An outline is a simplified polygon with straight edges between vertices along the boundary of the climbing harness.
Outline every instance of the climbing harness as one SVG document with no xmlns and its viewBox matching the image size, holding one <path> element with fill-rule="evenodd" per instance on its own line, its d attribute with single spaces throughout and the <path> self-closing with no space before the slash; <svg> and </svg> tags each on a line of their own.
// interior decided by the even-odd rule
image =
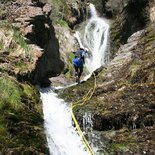
<svg viewBox="0 0 155 155">
<path fill-rule="evenodd" d="M 75 107 L 84 105 L 86 101 L 90 100 L 92 96 L 93 95 L 96 88 L 96 78 L 95 73 L 93 73 L 94 79 L 94 87 L 90 89 L 86 95 L 80 100 L 71 104 L 70 109 L 71 115 L 74 122 L 79 135 L 81 136 L 82 141 L 86 148 L 89 155 L 94 155 L 93 151 L 91 147 L 83 134 L 83 133 L 78 123 L 73 111 Z"/>
</svg>

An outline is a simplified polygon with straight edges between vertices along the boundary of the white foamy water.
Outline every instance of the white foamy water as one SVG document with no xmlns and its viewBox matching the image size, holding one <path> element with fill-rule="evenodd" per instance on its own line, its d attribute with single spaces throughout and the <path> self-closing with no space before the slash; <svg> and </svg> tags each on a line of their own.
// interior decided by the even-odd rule
<svg viewBox="0 0 155 155">
<path fill-rule="evenodd" d="M 93 4 L 90 4 L 90 11 L 91 17 L 88 22 L 88 23 L 85 28 L 85 31 L 83 39 L 78 31 L 74 35 L 78 42 L 81 48 L 82 47 L 86 47 L 89 49 L 89 53 L 92 55 L 88 58 L 86 58 L 86 66 L 89 72 L 91 73 L 95 70 L 104 65 L 109 61 L 109 24 L 107 20 L 99 17 L 98 16 L 96 12 L 95 8 Z"/>
<path fill-rule="evenodd" d="M 80 34 L 79 31 L 76 31 L 74 35 L 74 36 L 77 40 L 80 46 L 80 48 L 84 48 L 84 47 L 80 38 Z"/>
<path fill-rule="evenodd" d="M 45 90 L 41 90 L 40 95 L 41 93 L 41 97 L 43 104 L 43 108 L 45 124 L 45 128 L 47 137 L 48 144 L 50 152 L 51 155 L 88 155 L 87 151 L 85 149 L 80 137 L 75 129 L 72 125 L 72 120 L 71 118 L 69 106 L 61 99 L 59 99 L 57 98 L 57 94 L 55 93 L 50 89 L 43 89 Z"/>
<path fill-rule="evenodd" d="M 95 70 L 101 66 L 105 64 L 105 60 L 106 52 L 105 54 L 107 47 L 109 30 L 109 26 L 108 25 L 104 20 L 95 18 L 91 19 L 86 28 L 85 38 L 85 42 L 87 46 L 90 50 L 92 54 L 92 57 L 86 61 L 86 64 L 89 71 L 91 72 Z"/>
<path fill-rule="evenodd" d="M 88 153 L 81 140 L 81 138 L 77 133 L 75 129 L 72 124 L 72 119 L 71 117 L 69 105 L 63 101 L 64 100 L 58 98 L 56 93 L 53 92 L 51 88 L 47 89 L 42 89 L 40 92 L 43 105 L 43 109 L 45 125 L 45 133 L 46 131 L 48 145 L 50 152 L 51 155 L 88 155 Z M 81 48 L 86 47 L 88 48 L 91 55 L 90 57 L 86 59 L 86 65 L 90 73 L 85 79 L 86 80 L 90 77 L 91 73 L 102 65 L 104 65 L 108 56 L 107 57 L 108 49 L 107 51 L 108 46 L 109 30 L 109 26 L 106 20 L 102 19 L 98 17 L 94 6 L 90 3 L 91 18 L 88 22 L 88 23 L 85 29 L 84 39 L 82 40 L 79 32 L 76 32 L 74 36 L 77 40 Z M 91 118 L 91 116 L 85 114 L 83 122 L 84 121 L 84 130 L 90 129 L 91 132 L 93 126 Z M 91 134 L 88 134 L 88 137 L 90 143 L 91 141 Z M 97 150 L 96 146 L 92 149 Z M 54 89 L 60 89 L 58 88 L 60 87 L 56 88 Z"/>
<path fill-rule="evenodd" d="M 96 18 L 97 17 L 97 13 L 95 8 L 93 4 L 90 3 L 89 8 L 90 6 L 90 11 L 91 17 Z"/>
</svg>

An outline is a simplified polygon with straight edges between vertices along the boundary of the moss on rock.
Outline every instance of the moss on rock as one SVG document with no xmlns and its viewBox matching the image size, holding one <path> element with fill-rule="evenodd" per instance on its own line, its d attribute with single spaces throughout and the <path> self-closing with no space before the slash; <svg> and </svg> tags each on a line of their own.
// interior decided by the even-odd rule
<svg viewBox="0 0 155 155">
<path fill-rule="evenodd" d="M 33 86 L 31 86 L 27 83 L 28 84 L 21 84 L 17 82 L 14 78 L 6 77 L 1 77 L 0 81 L 2 81 L 3 83 L 0 82 L 1 102 L 1 106 L 0 111 L 1 111 L 0 122 L 0 131 L 1 135 L 0 138 L 1 144 L 0 146 L 2 155 L 3 154 L 9 154 L 9 152 L 16 153 L 24 154 L 26 152 L 30 149 L 32 153 L 39 152 L 37 153 L 48 154 L 48 150 L 46 144 L 46 140 L 45 135 L 43 132 L 43 117 L 41 105 L 39 98 L 39 94 Z M 4 79 L 8 82 L 7 83 L 3 81 L 5 80 Z"/>
<path fill-rule="evenodd" d="M 149 16 L 147 8 L 149 4 L 149 1 L 147 0 L 139 0 L 135 1 L 129 0 L 121 13 L 121 14 L 119 13 L 113 23 L 112 22 L 111 31 L 110 33 L 111 39 L 112 55 L 115 55 L 117 51 L 121 44 L 125 44 L 130 35 L 139 30 L 143 29 L 149 20 Z"/>
<path fill-rule="evenodd" d="M 138 32 L 134 34 L 129 38 L 128 43 L 121 47 L 119 51 L 118 56 L 108 64 L 107 69 L 102 71 L 97 78 L 97 87 L 91 99 L 81 106 L 77 106 L 74 110 L 77 119 L 80 124 L 81 128 L 83 128 L 83 117 L 85 113 L 89 112 L 92 116 L 93 125 L 93 129 L 103 133 L 102 136 L 103 140 L 108 139 L 106 143 L 106 148 L 105 150 L 107 154 L 133 154 L 154 153 L 155 143 L 155 137 L 150 135 L 154 135 L 155 127 L 155 115 L 154 111 L 155 107 L 154 100 L 155 102 L 155 92 L 154 63 L 154 31 L 151 23 L 147 28 L 142 31 Z M 93 78 L 77 86 L 71 87 L 65 90 L 64 91 L 61 96 L 67 99 L 67 101 L 74 102 L 82 99 L 85 94 L 93 87 L 94 80 Z M 107 132 L 110 136 L 105 136 Z"/>
</svg>

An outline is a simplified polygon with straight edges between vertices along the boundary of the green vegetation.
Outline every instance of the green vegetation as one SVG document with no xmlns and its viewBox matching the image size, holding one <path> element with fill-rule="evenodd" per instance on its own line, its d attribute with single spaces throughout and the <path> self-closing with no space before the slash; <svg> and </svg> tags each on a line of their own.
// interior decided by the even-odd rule
<svg viewBox="0 0 155 155">
<path fill-rule="evenodd" d="M 0 49 L 1 51 L 4 47 L 3 41 L 1 39 L 0 41 Z"/>
<path fill-rule="evenodd" d="M 6 127 L 4 123 L 5 122 L 0 121 L 0 134 L 1 136 L 4 135 L 2 136 L 6 135 Z"/>
<path fill-rule="evenodd" d="M 121 151 L 125 152 L 129 150 L 128 144 L 126 143 L 114 143 L 112 144 L 111 145 L 111 149 L 114 151 Z"/>
<path fill-rule="evenodd" d="M 24 61 L 15 61 L 14 64 L 15 62 L 15 67 L 19 69 L 21 70 L 19 71 L 23 71 L 27 69 L 27 67 Z"/>
<path fill-rule="evenodd" d="M 34 91 L 29 85 L 25 84 L 21 85 L 23 86 L 23 92 L 29 97 L 33 96 L 34 92 Z"/>
<path fill-rule="evenodd" d="M 8 77 L 5 76 L 0 78 L 0 98 L 1 96 L 0 105 L 0 113 L 1 111 L 0 120 L 0 149 L 2 154 L 9 154 L 10 151 L 16 154 L 17 151 L 20 154 L 32 154 L 35 152 L 43 154 L 49 154 L 46 145 L 46 140 L 45 136 L 43 132 L 43 125 L 42 110 L 39 98 L 39 96 L 35 88 L 27 83 L 23 84 L 18 83 L 15 79 Z"/>
<path fill-rule="evenodd" d="M 55 6 L 53 7 L 52 7 L 52 11 L 51 16 L 54 24 L 60 24 L 62 26 L 66 26 L 66 24 L 68 25 L 66 21 L 66 19 L 69 13 L 69 9 L 67 4 L 65 0 L 48 0 L 48 2 L 52 4 L 52 6 Z"/>
<path fill-rule="evenodd" d="M 8 39 L 12 38 L 12 39 L 9 44 L 9 41 L 7 46 L 6 44 L 6 48 L 4 45 L 3 38 L 0 38 L 1 39 L 0 42 L 0 47 L 1 51 L 2 49 L 6 50 L 10 52 L 13 51 L 11 52 L 15 52 L 15 51 L 18 47 L 18 46 L 22 49 L 24 53 L 22 54 L 26 57 L 30 57 L 30 49 L 24 38 L 21 33 L 19 29 L 9 23 L 5 21 L 1 21 L 3 22 L 0 22 L 0 28 L 2 28 L 4 32 L 3 32 L 6 38 L 7 37 Z"/>
<path fill-rule="evenodd" d="M 6 10 L 0 9 L 0 19 L 6 14 Z"/>
<path fill-rule="evenodd" d="M 67 68 L 67 72 L 65 73 L 65 77 L 68 79 L 72 78 L 73 74 L 74 68 L 72 63 L 74 58 L 74 54 L 72 52 L 69 54 L 69 58 L 67 64 L 68 64 Z"/>
<path fill-rule="evenodd" d="M 4 28 L 6 30 L 10 30 L 12 26 L 11 25 L 11 24 L 4 20 L 2 21 L 0 21 L 0 28 Z"/>
<path fill-rule="evenodd" d="M 71 63 L 72 62 L 74 58 L 74 54 L 71 52 L 69 56 L 70 58 Z"/>
<path fill-rule="evenodd" d="M 0 109 L 1 109 L 5 106 L 9 106 L 13 108 L 14 109 L 20 109 L 22 107 L 21 102 L 20 91 L 19 89 L 14 82 L 9 79 L 10 78 L 5 77 L 1 77 L 0 80 L 0 93 L 1 91 L 0 96 L 1 100 L 0 101 Z"/>
<path fill-rule="evenodd" d="M 57 20 L 56 23 L 57 24 L 64 27 L 68 27 L 68 24 L 65 20 L 61 19 L 59 20 Z"/>
<path fill-rule="evenodd" d="M 18 45 L 20 45 L 21 48 L 24 49 L 26 56 L 29 56 L 29 50 L 30 50 L 28 45 L 27 44 L 25 40 L 18 29 L 16 27 L 12 27 L 13 31 L 13 37 Z"/>
<path fill-rule="evenodd" d="M 1 32 L 0 39 L 0 50 L 3 52 L 7 53 L 7 55 L 4 55 L 2 59 L 8 63 L 2 63 L 0 66 L 0 71 L 2 72 L 6 71 L 11 67 L 13 66 L 16 72 L 16 73 L 20 71 L 21 72 L 28 70 L 29 65 L 27 62 L 27 61 L 31 61 L 32 58 L 30 52 L 31 49 L 30 48 L 26 42 L 19 29 L 15 27 L 11 24 L 10 23 L 5 21 L 1 21 L 0 24 L 0 34 Z M 15 57 L 17 58 L 14 58 Z"/>
</svg>

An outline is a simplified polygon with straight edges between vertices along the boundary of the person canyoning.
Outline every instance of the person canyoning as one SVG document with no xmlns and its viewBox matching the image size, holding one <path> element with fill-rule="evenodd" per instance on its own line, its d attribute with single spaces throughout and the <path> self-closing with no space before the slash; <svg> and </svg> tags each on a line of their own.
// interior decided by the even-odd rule
<svg viewBox="0 0 155 155">
<path fill-rule="evenodd" d="M 75 76 L 77 76 L 76 82 L 80 83 L 80 78 L 82 74 L 83 70 L 83 66 L 85 63 L 85 57 L 88 52 L 87 53 L 87 49 L 80 48 L 80 49 L 75 52 L 73 52 L 75 56 L 73 60 L 73 63 L 75 71 Z"/>
</svg>

